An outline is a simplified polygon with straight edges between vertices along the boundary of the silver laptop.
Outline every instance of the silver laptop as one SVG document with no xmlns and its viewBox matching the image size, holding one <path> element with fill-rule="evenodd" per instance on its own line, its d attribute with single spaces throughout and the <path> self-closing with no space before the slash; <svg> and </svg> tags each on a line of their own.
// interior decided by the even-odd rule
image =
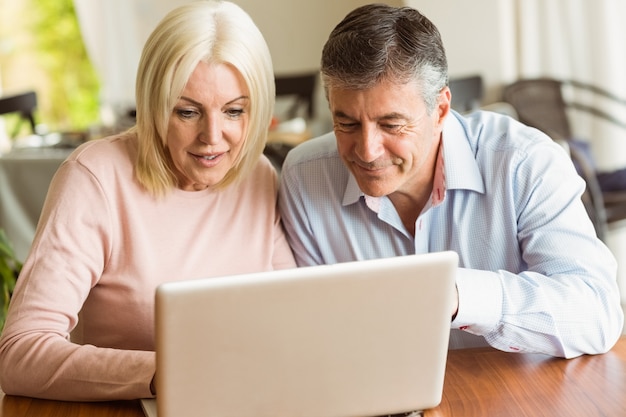
<svg viewBox="0 0 626 417">
<path fill-rule="evenodd" d="M 435 407 L 441 402 L 458 256 L 453 252 L 434 253 L 170 283 L 160 286 L 156 293 L 157 399 L 142 402 L 147 416 L 171 417 L 218 416 L 246 417 L 281 416 L 321 417 L 376 416 L 410 412 Z"/>
</svg>

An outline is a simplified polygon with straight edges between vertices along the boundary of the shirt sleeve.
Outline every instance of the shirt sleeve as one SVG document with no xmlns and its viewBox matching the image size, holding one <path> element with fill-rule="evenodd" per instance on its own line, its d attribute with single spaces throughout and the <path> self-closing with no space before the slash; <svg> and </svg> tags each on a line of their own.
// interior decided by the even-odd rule
<svg viewBox="0 0 626 417">
<path fill-rule="evenodd" d="M 517 214 L 517 234 L 519 250 L 525 267 L 521 272 L 465 270 L 461 269 L 458 275 L 459 311 L 451 326 L 484 336 L 488 343 L 501 350 L 517 352 L 538 352 L 560 357 L 570 358 L 585 354 L 597 354 L 607 352 L 621 336 L 623 318 L 616 278 L 616 261 L 610 251 L 597 237 L 581 200 L 585 185 L 582 179 L 576 175 L 572 163 L 558 146 L 553 143 L 548 146 L 539 146 L 530 150 L 512 166 L 514 180 L 511 192 Z"/>
<path fill-rule="evenodd" d="M 283 221 L 278 206 L 278 183 L 276 171 L 272 167 L 272 180 L 275 185 L 273 189 L 273 194 L 275 202 L 275 218 L 273 232 L 274 232 L 272 266 L 274 270 L 285 269 L 296 267 L 296 264 L 293 253 L 286 236 Z"/>
<path fill-rule="evenodd" d="M 297 264 L 299 266 L 310 266 L 324 264 L 324 261 L 316 239 L 309 223 L 307 208 L 298 183 L 298 179 L 288 167 L 288 163 L 284 166 L 280 178 L 279 201 L 279 206 L 287 236 Z M 336 202 L 328 202 L 331 204 Z"/>
<path fill-rule="evenodd" d="M 499 318 L 502 316 L 502 287 L 497 273 L 486 271 L 482 271 L 463 268 L 459 268 L 456 279 L 456 283 L 459 296 L 459 306 L 464 306 L 458 312 L 452 324 L 452 328 L 457 328 L 461 330 L 470 330 L 471 333 L 478 334 L 483 334 L 488 332 L 497 326 Z M 486 302 L 477 302 L 483 300 Z"/>
</svg>

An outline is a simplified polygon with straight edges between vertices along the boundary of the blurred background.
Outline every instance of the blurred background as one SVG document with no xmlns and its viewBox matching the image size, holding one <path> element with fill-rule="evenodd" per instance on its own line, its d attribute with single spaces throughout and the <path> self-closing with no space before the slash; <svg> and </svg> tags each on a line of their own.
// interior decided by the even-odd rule
<svg viewBox="0 0 626 417">
<path fill-rule="evenodd" d="M 42 129 L 61 130 L 84 129 L 99 121 L 99 111 L 101 80 L 87 54 L 76 16 L 73 0 L 26 0 L 16 1 L 0 0 L 0 94 L 9 94 L 32 90 L 36 90 L 38 100 L 37 117 Z M 4 115 L 4 134 L 12 132 L 19 121 L 18 115 Z M 29 127 L 25 125 L 19 134 L 26 134 Z"/>
<path fill-rule="evenodd" d="M 87 0 L 0 0 L 0 95 L 34 89 L 37 93 L 37 121 L 42 131 L 83 130 L 92 126 L 113 124 L 133 107 L 135 71 L 143 43 L 157 22 L 172 8 L 190 0 L 109 0 L 102 2 Z M 501 101 L 503 87 L 521 78 L 547 77 L 583 82 L 611 92 L 623 101 L 609 100 L 588 90 L 571 92 L 592 106 L 601 107 L 615 119 L 626 120 L 626 54 L 622 45 L 626 42 L 626 28 L 622 23 L 626 14 L 626 2 L 615 0 L 396 0 L 385 2 L 394 5 L 408 5 L 419 9 L 440 28 L 448 53 L 451 78 L 479 74 L 483 81 L 481 105 Z M 277 76 L 317 71 L 322 46 L 331 29 L 352 8 L 368 2 L 361 0 L 234 0 L 250 13 L 264 34 L 271 50 Z M 584 113 L 572 116 L 575 135 L 590 139 L 590 144 L 600 168 L 609 169 L 626 166 L 622 127 Z M 319 86 L 316 92 L 315 135 L 329 127 L 325 101 Z M 12 123 L 9 116 L 4 116 L 4 124 Z"/>
</svg>

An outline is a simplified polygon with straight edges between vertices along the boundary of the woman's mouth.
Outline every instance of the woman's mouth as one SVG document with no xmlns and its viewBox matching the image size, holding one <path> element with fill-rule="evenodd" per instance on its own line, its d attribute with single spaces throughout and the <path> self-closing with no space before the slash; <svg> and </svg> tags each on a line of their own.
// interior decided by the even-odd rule
<svg viewBox="0 0 626 417">
<path fill-rule="evenodd" d="M 191 154 L 191 156 L 204 166 L 209 167 L 215 166 L 222 158 L 226 154 L 224 151 L 223 153 L 205 154 Z"/>
</svg>

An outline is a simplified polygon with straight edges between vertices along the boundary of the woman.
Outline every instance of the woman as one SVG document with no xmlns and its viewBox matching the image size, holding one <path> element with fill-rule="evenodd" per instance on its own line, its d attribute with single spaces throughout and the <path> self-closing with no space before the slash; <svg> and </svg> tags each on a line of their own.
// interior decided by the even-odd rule
<svg viewBox="0 0 626 417">
<path fill-rule="evenodd" d="M 154 394 L 149 387 L 155 371 L 153 323 L 154 291 L 159 284 L 168 281 L 295 267 L 292 253 L 285 239 L 276 206 L 276 174 L 269 161 L 261 156 L 273 110 L 274 84 L 270 53 L 261 34 L 245 11 L 227 1 L 201 1 L 175 9 L 161 21 L 145 45 L 139 65 L 136 91 L 137 125 L 123 134 L 83 144 L 62 164 L 52 182 L 31 250 L 16 286 L 0 345 L 0 380 L 4 393 L 62 400 L 104 400 L 149 397 Z"/>
</svg>

